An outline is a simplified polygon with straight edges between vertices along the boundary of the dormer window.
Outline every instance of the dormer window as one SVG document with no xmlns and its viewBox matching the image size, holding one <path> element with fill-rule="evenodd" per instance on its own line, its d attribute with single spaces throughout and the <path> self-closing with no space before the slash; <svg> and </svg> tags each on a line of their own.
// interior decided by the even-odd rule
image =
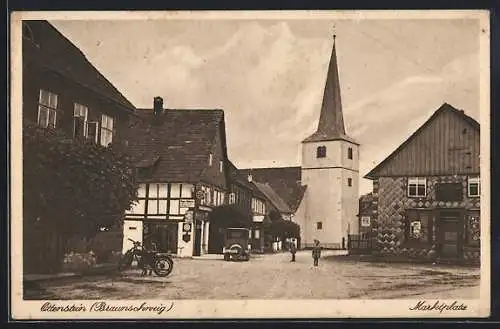
<svg viewBox="0 0 500 329">
<path fill-rule="evenodd" d="M 211 166 L 212 166 L 213 162 L 213 154 L 211 153 L 209 154 L 208 165 Z"/>
<path fill-rule="evenodd" d="M 348 150 L 347 155 L 348 159 L 351 159 L 352 161 L 353 157 L 353 151 L 352 147 L 349 147 Z"/>
<path fill-rule="evenodd" d="M 326 157 L 326 146 L 321 146 L 317 147 L 317 158 L 322 158 Z"/>
</svg>

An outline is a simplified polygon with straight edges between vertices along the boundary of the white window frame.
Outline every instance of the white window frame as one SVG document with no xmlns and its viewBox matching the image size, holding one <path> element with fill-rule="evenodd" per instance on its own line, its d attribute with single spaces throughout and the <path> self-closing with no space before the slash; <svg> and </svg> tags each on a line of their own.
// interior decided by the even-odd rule
<svg viewBox="0 0 500 329">
<path fill-rule="evenodd" d="M 407 190 L 407 196 L 413 198 L 426 197 L 427 189 L 427 182 L 426 178 L 420 177 L 410 177 L 409 179 L 408 177 Z M 425 186 L 424 187 L 424 194 L 422 195 L 418 193 L 418 187 L 421 185 Z M 410 187 L 411 185 L 415 185 L 415 195 L 411 195 L 410 192 Z"/>
<path fill-rule="evenodd" d="M 74 102 L 74 110 L 73 117 L 75 118 L 79 118 L 83 117 L 84 123 L 83 131 L 83 135 L 85 138 L 89 135 L 87 134 L 88 114 L 88 107 L 82 104 Z M 74 136 L 75 129 L 73 129 L 73 134 Z"/>
<path fill-rule="evenodd" d="M 370 227 L 371 225 L 371 217 L 369 216 L 361 216 L 361 227 Z"/>
<path fill-rule="evenodd" d="M 47 90 L 40 89 L 39 93 L 38 110 L 37 122 L 41 127 L 46 128 L 51 124 L 55 129 L 57 120 L 58 95 Z M 41 123 L 41 112 L 46 110 L 45 120 Z M 52 120 L 50 119 L 52 114 Z"/>
<path fill-rule="evenodd" d="M 100 141 L 102 146 L 106 147 L 110 144 L 112 143 L 113 139 L 114 118 L 105 114 L 101 114 L 100 136 Z"/>
<path fill-rule="evenodd" d="M 211 153 L 209 154 L 208 165 L 211 166 L 212 166 L 213 162 L 213 154 Z"/>
<path fill-rule="evenodd" d="M 479 197 L 480 195 L 480 178 L 478 177 L 468 177 L 467 192 L 468 190 L 468 197 Z M 473 184 L 477 184 L 477 194 L 472 194 L 471 191 L 471 185 Z"/>
<path fill-rule="evenodd" d="M 223 161 L 219 161 L 219 170 L 222 174 L 223 170 Z"/>
<path fill-rule="evenodd" d="M 260 229 L 254 229 L 254 238 L 256 239 L 260 239 Z"/>
</svg>

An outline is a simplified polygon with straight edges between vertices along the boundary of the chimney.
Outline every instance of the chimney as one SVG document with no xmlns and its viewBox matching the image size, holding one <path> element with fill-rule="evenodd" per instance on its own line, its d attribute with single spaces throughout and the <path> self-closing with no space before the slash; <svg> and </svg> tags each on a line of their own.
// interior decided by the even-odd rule
<svg viewBox="0 0 500 329">
<path fill-rule="evenodd" d="M 158 96 L 156 97 L 154 97 L 154 102 L 153 111 L 155 116 L 161 115 L 163 112 L 163 98 Z"/>
<path fill-rule="evenodd" d="M 250 173 L 248 173 L 248 178 L 247 176 L 248 182 L 252 182 L 253 180 L 252 174 Z"/>
</svg>

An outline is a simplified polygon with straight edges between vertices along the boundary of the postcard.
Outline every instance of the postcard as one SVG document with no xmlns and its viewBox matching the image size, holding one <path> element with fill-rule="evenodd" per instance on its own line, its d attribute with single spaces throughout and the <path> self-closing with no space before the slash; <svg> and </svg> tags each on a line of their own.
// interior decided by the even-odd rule
<svg viewBox="0 0 500 329">
<path fill-rule="evenodd" d="M 89 319 L 356 318 L 447 318 L 488 317 L 490 312 L 490 153 L 489 11 L 398 11 L 167 11 L 119 12 L 15 12 L 11 14 L 10 200 L 10 263 L 11 315 L 14 320 Z"/>
</svg>

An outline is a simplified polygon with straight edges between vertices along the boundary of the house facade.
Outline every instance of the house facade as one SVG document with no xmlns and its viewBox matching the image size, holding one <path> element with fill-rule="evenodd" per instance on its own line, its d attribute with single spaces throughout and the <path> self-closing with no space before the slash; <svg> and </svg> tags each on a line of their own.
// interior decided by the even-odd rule
<svg viewBox="0 0 500 329">
<path fill-rule="evenodd" d="M 412 135 L 381 163 L 364 177 L 373 180 L 373 196 L 377 209 L 373 217 L 372 229 L 376 247 L 375 253 L 386 256 L 446 261 L 478 262 L 480 255 L 480 130 L 478 122 L 450 105 L 445 103 Z"/>
<path fill-rule="evenodd" d="M 127 250 L 132 246 L 130 239 L 147 243 L 153 241 L 160 251 L 168 251 L 182 257 L 196 256 L 208 253 L 210 225 L 209 214 L 213 208 L 227 203 L 228 180 L 227 175 L 227 159 L 224 114 L 222 110 L 191 110 L 169 109 L 163 107 L 163 99 L 155 97 L 153 109 L 141 109 L 137 111 L 138 119 L 130 129 L 127 137 L 129 141 L 128 152 L 133 157 L 137 170 L 137 177 L 139 185 L 139 200 L 126 214 L 123 228 L 124 232 L 123 251 Z"/>
<path fill-rule="evenodd" d="M 264 252 L 264 240 L 266 225 L 270 222 L 267 213 L 267 209 L 268 209 L 265 195 L 258 189 L 249 177 L 242 175 L 236 167 L 230 161 L 230 192 L 228 200 L 229 204 L 234 204 L 244 213 L 249 213 L 252 219 L 251 229 L 249 235 L 252 252 L 260 253 Z"/>
<path fill-rule="evenodd" d="M 135 111 L 135 107 L 89 62 L 81 51 L 48 22 L 36 21 L 23 21 L 23 123 L 35 123 L 43 127 L 52 127 L 62 130 L 69 138 L 85 138 L 103 146 L 116 145 L 122 146 L 126 142 L 123 135 L 128 126 L 130 118 Z"/>
</svg>

